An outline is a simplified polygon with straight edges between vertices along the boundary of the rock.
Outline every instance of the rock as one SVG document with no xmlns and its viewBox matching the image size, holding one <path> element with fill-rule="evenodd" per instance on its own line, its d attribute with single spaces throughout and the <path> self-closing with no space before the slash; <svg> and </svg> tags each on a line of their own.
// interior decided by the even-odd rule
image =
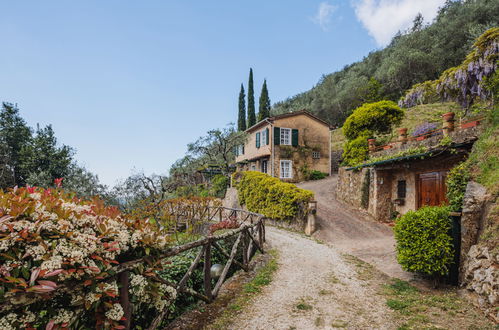
<svg viewBox="0 0 499 330">
<path fill-rule="evenodd" d="M 479 254 L 480 253 L 477 245 L 472 245 L 468 253 L 468 257 L 471 259 L 475 259 Z"/>
<path fill-rule="evenodd" d="M 480 252 L 477 257 L 479 259 L 490 259 L 490 256 L 489 251 L 487 247 L 484 247 Z"/>
<path fill-rule="evenodd" d="M 493 305 L 497 302 L 499 297 L 497 292 L 495 292 L 493 291 L 490 295 L 489 293 L 488 300 L 489 304 Z"/>
</svg>

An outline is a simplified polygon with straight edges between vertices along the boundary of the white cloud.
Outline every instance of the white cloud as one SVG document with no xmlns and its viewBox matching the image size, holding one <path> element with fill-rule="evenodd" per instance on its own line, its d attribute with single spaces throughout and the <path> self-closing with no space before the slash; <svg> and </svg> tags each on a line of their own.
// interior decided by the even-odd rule
<svg viewBox="0 0 499 330">
<path fill-rule="evenodd" d="M 437 14 L 438 10 L 445 2 L 445 0 L 354 0 L 353 5 L 357 18 L 364 26 L 380 46 L 387 45 L 398 31 L 403 31 L 412 26 L 413 19 L 419 12 L 423 15 L 425 22 L 430 22 Z"/>
<path fill-rule="evenodd" d="M 334 5 L 332 5 L 327 2 L 321 2 L 318 9 L 317 13 L 312 19 L 312 21 L 321 27 L 324 31 L 328 30 L 331 19 L 332 14 L 336 11 L 338 7 Z"/>
</svg>

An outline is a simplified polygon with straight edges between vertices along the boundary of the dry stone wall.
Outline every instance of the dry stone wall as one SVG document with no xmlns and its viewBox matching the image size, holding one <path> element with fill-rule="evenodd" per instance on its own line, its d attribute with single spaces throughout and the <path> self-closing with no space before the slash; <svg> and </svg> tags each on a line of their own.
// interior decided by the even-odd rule
<svg viewBox="0 0 499 330">
<path fill-rule="evenodd" d="M 467 187 L 463 203 L 463 208 L 461 220 L 461 258 L 462 262 L 460 272 L 460 283 L 464 287 L 473 295 L 476 302 L 486 313 L 499 322 L 499 248 L 497 244 L 499 234 L 497 224 L 495 224 L 490 211 L 497 207 L 496 202 L 492 202 L 484 187 L 474 182 L 470 182 Z"/>
</svg>

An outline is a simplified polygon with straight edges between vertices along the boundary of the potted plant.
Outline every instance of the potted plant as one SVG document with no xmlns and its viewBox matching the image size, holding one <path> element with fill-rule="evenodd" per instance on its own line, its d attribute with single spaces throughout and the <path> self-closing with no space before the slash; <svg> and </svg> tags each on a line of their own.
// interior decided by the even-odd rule
<svg viewBox="0 0 499 330">
<path fill-rule="evenodd" d="M 455 115 L 455 113 L 453 112 L 447 112 L 442 115 L 444 121 L 452 121 L 454 119 Z"/>
</svg>

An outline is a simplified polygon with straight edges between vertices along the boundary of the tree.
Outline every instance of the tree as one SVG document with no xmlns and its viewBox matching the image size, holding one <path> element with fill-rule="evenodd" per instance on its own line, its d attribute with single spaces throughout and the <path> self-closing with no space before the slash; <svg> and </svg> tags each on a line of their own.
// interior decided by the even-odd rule
<svg viewBox="0 0 499 330">
<path fill-rule="evenodd" d="M 65 178 L 70 174 L 70 170 L 73 160 L 72 158 L 74 153 L 73 149 L 66 145 L 58 146 L 56 136 L 50 124 L 44 128 L 37 128 L 36 134 L 31 140 L 21 151 L 21 162 L 20 167 L 26 178 L 26 183 L 32 185 L 46 187 L 51 186 L 56 178 Z"/>
<path fill-rule="evenodd" d="M 5 178 L 0 188 L 5 188 L 12 185 L 17 185 L 21 186 L 25 185 L 27 177 L 22 168 L 22 152 L 27 148 L 31 141 L 32 137 L 32 130 L 27 125 L 23 118 L 19 114 L 19 109 L 14 105 L 10 103 L 3 103 L 0 113 L 0 140 L 3 146 L 1 151 L 0 166 Z"/>
<path fill-rule="evenodd" d="M 251 67 L 250 69 L 249 77 L 248 90 L 248 116 L 247 127 L 250 127 L 256 124 L 255 104 L 254 97 L 253 76 L 253 72 Z"/>
<path fill-rule="evenodd" d="M 260 121 L 266 118 L 270 117 L 270 112 L 271 104 L 268 92 L 266 80 L 264 80 L 260 97 L 259 102 L 259 107 L 258 120 Z"/>
<path fill-rule="evenodd" d="M 203 158 L 212 164 L 220 165 L 223 171 L 227 174 L 230 172 L 230 165 L 233 161 L 235 157 L 234 153 L 234 149 L 238 146 L 244 143 L 245 136 L 244 133 L 237 132 L 232 125 L 228 125 L 225 129 L 216 129 L 208 131 L 206 136 L 200 137 L 196 142 L 188 144 L 188 153 L 195 158 Z"/>
<path fill-rule="evenodd" d="M 239 95 L 239 102 L 238 123 L 238 131 L 245 131 L 247 127 L 246 126 L 246 116 L 245 97 L 245 93 L 244 88 L 242 83 Z"/>
</svg>

